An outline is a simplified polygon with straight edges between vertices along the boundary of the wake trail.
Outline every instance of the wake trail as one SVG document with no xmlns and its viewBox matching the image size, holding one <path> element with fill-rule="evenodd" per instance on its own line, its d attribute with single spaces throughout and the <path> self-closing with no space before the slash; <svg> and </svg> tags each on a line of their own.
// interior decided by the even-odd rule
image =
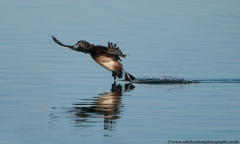
<svg viewBox="0 0 240 144">
<path fill-rule="evenodd" d="M 152 76 L 149 78 L 137 78 L 131 83 L 148 84 L 186 84 L 203 83 L 240 83 L 240 79 L 201 79 L 191 80 L 184 78 L 173 76 Z"/>
</svg>

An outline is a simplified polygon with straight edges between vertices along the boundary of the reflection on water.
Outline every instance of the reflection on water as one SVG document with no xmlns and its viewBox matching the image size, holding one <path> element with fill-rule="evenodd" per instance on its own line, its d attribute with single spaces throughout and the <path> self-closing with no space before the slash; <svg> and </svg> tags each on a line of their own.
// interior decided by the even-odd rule
<svg viewBox="0 0 240 144">
<path fill-rule="evenodd" d="M 120 84 L 113 83 L 115 84 L 112 84 L 111 92 L 104 92 L 103 94 L 99 94 L 90 99 L 81 99 L 80 101 L 74 102 L 73 101 L 72 107 L 67 107 L 53 108 L 54 110 L 52 114 L 50 114 L 50 126 L 51 128 L 54 124 L 56 122 L 67 114 L 66 118 L 73 122 L 73 126 L 78 127 L 89 127 L 93 126 L 93 123 L 100 122 L 95 119 L 101 118 L 100 119 L 104 118 L 104 130 L 115 130 L 115 125 L 117 121 L 120 117 L 120 115 L 123 111 L 122 96 L 124 92 L 128 92 L 134 89 L 135 86 L 131 85 L 133 84 L 125 84 L 123 90 L 123 86 Z M 58 111 L 64 111 L 60 113 Z M 102 120 L 99 121 L 102 122 Z"/>
</svg>

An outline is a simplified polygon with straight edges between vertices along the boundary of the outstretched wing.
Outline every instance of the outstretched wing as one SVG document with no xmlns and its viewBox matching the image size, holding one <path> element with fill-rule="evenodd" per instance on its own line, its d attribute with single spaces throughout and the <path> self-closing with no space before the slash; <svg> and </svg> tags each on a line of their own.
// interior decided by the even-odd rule
<svg viewBox="0 0 240 144">
<path fill-rule="evenodd" d="M 79 52 L 83 52 L 87 54 L 88 52 L 89 54 L 89 50 L 83 49 L 79 47 L 77 48 L 73 46 L 63 44 L 59 41 L 53 36 L 52 37 L 54 42 L 61 46 L 70 48 L 71 49 Z"/>
<path fill-rule="evenodd" d="M 120 56 L 124 58 L 127 56 L 123 54 L 119 48 L 118 46 L 117 48 L 116 44 L 113 45 L 112 43 L 108 42 L 108 46 L 107 49 L 104 49 L 105 52 L 115 55 Z"/>
<path fill-rule="evenodd" d="M 66 47 L 73 49 L 73 46 L 63 44 L 59 41 L 53 36 L 52 37 L 53 39 L 55 43 L 56 43 L 61 46 Z"/>
</svg>

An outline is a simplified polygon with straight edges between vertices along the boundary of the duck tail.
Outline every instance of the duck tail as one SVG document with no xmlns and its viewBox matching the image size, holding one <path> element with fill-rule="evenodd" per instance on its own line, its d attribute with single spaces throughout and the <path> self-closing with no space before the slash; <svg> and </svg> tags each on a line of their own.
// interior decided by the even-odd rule
<svg viewBox="0 0 240 144">
<path fill-rule="evenodd" d="M 134 76 L 128 73 L 123 69 L 122 69 L 125 74 L 125 80 L 128 81 L 132 82 L 132 81 L 136 79 Z"/>
</svg>

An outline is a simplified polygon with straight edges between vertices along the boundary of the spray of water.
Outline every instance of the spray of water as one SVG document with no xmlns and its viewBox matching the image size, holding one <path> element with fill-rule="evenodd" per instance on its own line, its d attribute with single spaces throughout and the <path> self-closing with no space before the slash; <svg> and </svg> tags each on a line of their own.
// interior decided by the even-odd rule
<svg viewBox="0 0 240 144">
<path fill-rule="evenodd" d="M 139 78 L 133 81 L 135 83 L 141 83 L 156 84 L 189 84 L 193 83 L 191 80 L 187 80 L 187 79 L 175 76 L 151 76 L 147 78 Z"/>
<path fill-rule="evenodd" d="M 150 77 L 141 78 L 137 78 L 132 82 L 135 83 L 152 84 L 184 84 L 201 83 L 240 83 L 240 79 L 205 79 L 191 80 L 184 78 L 176 76 L 148 76 Z"/>
</svg>

